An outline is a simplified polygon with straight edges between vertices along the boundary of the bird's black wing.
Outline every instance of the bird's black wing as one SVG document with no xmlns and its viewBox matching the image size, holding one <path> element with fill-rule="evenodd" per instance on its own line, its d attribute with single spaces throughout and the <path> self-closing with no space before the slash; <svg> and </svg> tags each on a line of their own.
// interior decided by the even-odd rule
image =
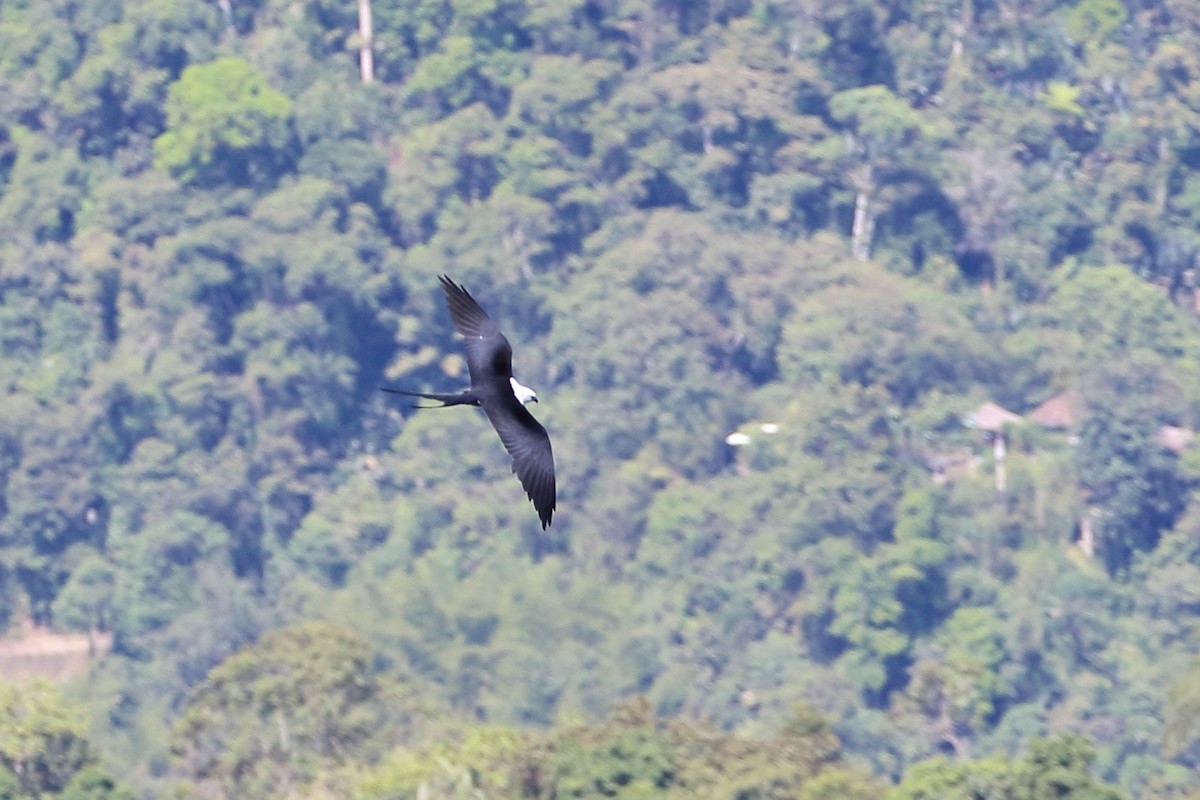
<svg viewBox="0 0 1200 800">
<path fill-rule="evenodd" d="M 444 275 L 439 277 L 456 331 L 464 336 L 469 370 L 474 388 L 486 390 L 485 386 L 493 386 L 502 391 L 509 389 L 508 383 L 512 375 L 512 351 L 509 343 L 495 323 L 465 288 Z"/>
<path fill-rule="evenodd" d="M 544 529 L 549 525 L 556 506 L 556 489 L 553 454 L 549 437 L 544 428 L 516 398 L 510 385 L 512 349 L 509 343 L 496 324 L 463 286 L 454 283 L 448 276 L 440 276 L 440 280 L 456 331 L 464 336 L 473 392 L 482 402 L 484 410 L 513 460 L 513 470 L 536 509 Z"/>
<path fill-rule="evenodd" d="M 513 469 L 538 513 L 543 530 L 549 525 L 556 506 L 556 486 L 553 454 L 549 437 L 543 426 L 510 393 L 507 401 L 484 406 L 484 410 L 513 460 Z"/>
</svg>

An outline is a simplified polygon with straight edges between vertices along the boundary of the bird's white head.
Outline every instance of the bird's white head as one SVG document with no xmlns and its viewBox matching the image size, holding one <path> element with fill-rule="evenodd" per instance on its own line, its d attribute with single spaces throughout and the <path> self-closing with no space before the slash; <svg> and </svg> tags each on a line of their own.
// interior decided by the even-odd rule
<svg viewBox="0 0 1200 800">
<path fill-rule="evenodd" d="M 514 378 L 510 377 L 510 380 L 513 392 L 518 401 L 524 405 L 528 405 L 531 402 L 538 403 L 538 398 L 536 392 L 532 389 L 520 383 Z"/>
</svg>

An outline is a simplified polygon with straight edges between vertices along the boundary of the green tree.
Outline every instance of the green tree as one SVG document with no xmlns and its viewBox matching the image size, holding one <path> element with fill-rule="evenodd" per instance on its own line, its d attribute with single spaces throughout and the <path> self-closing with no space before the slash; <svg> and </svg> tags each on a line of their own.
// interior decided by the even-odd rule
<svg viewBox="0 0 1200 800">
<path fill-rule="evenodd" d="M 952 748 L 959 757 L 970 756 L 972 741 L 985 731 L 1007 699 L 1004 682 L 1009 655 L 1004 648 L 1004 631 L 989 612 L 980 608 L 960 607 L 941 628 L 927 652 L 920 652 L 912 668 L 912 676 L 903 699 L 893 705 L 893 713 L 913 715 L 899 723 L 904 727 L 914 727 L 921 743 L 936 741 L 942 746 Z"/>
<path fill-rule="evenodd" d="M 834 391 L 845 385 L 884 389 L 894 404 L 910 408 L 930 392 L 963 393 L 974 384 L 988 382 L 992 355 L 958 303 L 915 281 L 888 274 L 875 265 L 841 264 L 828 281 L 801 300 L 783 328 L 779 354 L 781 374 L 792 383 L 807 388 L 823 387 Z"/>
<path fill-rule="evenodd" d="M 264 77 L 245 61 L 231 56 L 205 64 L 189 66 L 169 89 L 165 107 L 167 119 L 166 131 L 155 140 L 156 164 L 186 181 L 206 185 L 228 182 L 237 185 L 257 185 L 273 183 L 282 169 L 292 161 L 292 104 L 289 98 L 269 86 Z"/>
<path fill-rule="evenodd" d="M 45 133 L 20 126 L 11 126 L 6 132 L 11 153 L 0 200 L 0 231 L 4 231 L 6 239 L 22 243 L 66 242 L 73 234 L 82 199 L 81 184 L 85 179 L 86 172 L 76 152 L 58 147 Z"/>
<path fill-rule="evenodd" d="M 1161 443 L 1158 433 L 1162 417 L 1142 409 L 1126 411 L 1103 406 L 1094 408 L 1081 428 L 1079 458 L 1080 483 L 1088 494 L 1088 502 L 1100 511 L 1098 538 L 1101 553 L 1110 572 L 1125 575 L 1134 552 L 1152 550 L 1164 531 L 1172 527 L 1184 509 L 1190 480 L 1180 467 L 1176 456 Z"/>
<path fill-rule="evenodd" d="M 89 554 L 73 571 L 54 602 L 54 618 L 60 624 L 78 630 L 84 630 L 90 633 L 110 629 L 112 622 L 112 607 L 114 592 L 114 575 L 110 564 L 98 555 Z"/>
<path fill-rule="evenodd" d="M 895 191 L 919 172 L 917 155 L 922 138 L 930 134 L 929 127 L 920 114 L 882 85 L 845 89 L 829 99 L 829 115 L 848 133 L 844 143 L 832 139 L 823 146 L 827 157 L 838 171 L 845 174 L 853 196 L 853 218 L 850 232 L 851 252 L 856 259 L 865 260 L 870 256 L 876 222 L 882 212 L 879 206 L 888 190 Z"/>
<path fill-rule="evenodd" d="M 1083 800 L 1118 800 L 1126 796 L 1112 785 L 1099 781 L 1090 775 L 1089 770 L 1095 758 L 1095 750 L 1084 738 L 1068 734 L 1051 739 L 1039 739 L 1032 742 L 1027 753 L 1018 761 L 1010 763 L 998 758 L 956 763 L 939 758 L 917 764 L 908 771 L 899 785 L 888 793 L 889 800 L 911 800 L 954 797 L 968 797 L 989 800 L 1007 798 L 1034 800 L 1050 796 Z"/>
<path fill-rule="evenodd" d="M 233 798 L 251 795 L 288 796 L 324 770 L 343 762 L 377 725 L 379 686 L 370 670 L 370 654 L 365 642 L 351 632 L 327 623 L 304 623 L 265 634 L 256 644 L 235 654 L 210 672 L 206 682 L 195 690 L 182 719 L 177 723 L 172 748 L 179 777 Z"/>
<path fill-rule="evenodd" d="M 121 788 L 96 763 L 96 756 L 88 737 L 88 723 L 85 709 L 65 701 L 56 687 L 44 681 L 36 681 L 27 685 L 0 684 L 0 791 L 10 798 L 69 798 L 76 800 L 132 800 L 132 794 Z"/>
<path fill-rule="evenodd" d="M 133 792 L 118 783 L 101 767 L 93 765 L 85 767 L 76 773 L 57 798 L 57 800 L 133 800 L 136 796 Z"/>
<path fill-rule="evenodd" d="M 1189 673 L 1179 680 L 1169 689 L 1164 707 L 1165 727 L 1163 744 L 1166 755 L 1176 759 L 1183 753 L 1193 749 L 1196 740 L 1200 735 L 1200 670 L 1193 664 Z"/>
<path fill-rule="evenodd" d="M 610 724 L 594 732 L 585 730 L 561 738 L 550 766 L 556 796 L 582 799 L 607 797 L 628 798 L 647 798 L 662 795 L 671 783 L 673 770 L 668 745 L 663 735 L 647 717 L 648 705 L 643 702 L 617 710 Z"/>
<path fill-rule="evenodd" d="M 60 792 L 69 782 L 72 776 L 94 758 L 88 742 L 86 721 L 80 710 L 67 705 L 56 688 L 43 681 L 28 687 L 0 684 L 0 762 L 18 779 L 22 793 Z"/>
</svg>

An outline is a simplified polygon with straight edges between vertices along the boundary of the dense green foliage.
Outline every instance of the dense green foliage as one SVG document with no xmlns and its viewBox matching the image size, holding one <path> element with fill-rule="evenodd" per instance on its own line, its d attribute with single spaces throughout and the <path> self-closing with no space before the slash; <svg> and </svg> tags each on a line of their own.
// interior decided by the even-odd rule
<svg viewBox="0 0 1200 800">
<path fill-rule="evenodd" d="M 1193 0 L 926 0 L 904 3 L 857 0 L 373 0 L 375 81 L 360 81 L 357 5 L 353 1 L 18 0 L 0 8 L 0 622 L 114 632 L 115 649 L 82 687 L 106 765 L 141 790 L 232 797 L 307 796 L 440 797 L 877 797 L 889 781 L 896 797 L 1182 797 L 1199 792 L 1200 461 L 1194 450 L 1164 447 L 1162 426 L 1200 426 L 1200 15 Z M 413 414 L 377 391 L 382 383 L 453 391 L 466 376 L 434 276 L 444 272 L 466 285 L 504 326 L 555 446 L 561 495 L 554 527 L 542 535 L 490 427 L 474 412 Z M 46 770 L 0 773 L 0 795 L 104 797 L 115 790 L 70 720 L 67 741 L 33 745 Z M 1009 431 L 1004 492 L 988 445 L 962 421 L 987 398 L 1023 414 L 1063 391 L 1080 400 L 1070 431 L 1020 424 Z M 736 429 L 751 439 L 736 451 L 724 439 Z"/>
<path fill-rule="evenodd" d="M 132 800 L 133 794 L 118 787 L 110 775 L 96 763 L 95 750 L 87 736 L 88 720 L 83 709 L 64 700 L 57 689 L 48 683 L 37 681 L 25 686 L 0 685 L 0 796 L 9 800 Z"/>
</svg>

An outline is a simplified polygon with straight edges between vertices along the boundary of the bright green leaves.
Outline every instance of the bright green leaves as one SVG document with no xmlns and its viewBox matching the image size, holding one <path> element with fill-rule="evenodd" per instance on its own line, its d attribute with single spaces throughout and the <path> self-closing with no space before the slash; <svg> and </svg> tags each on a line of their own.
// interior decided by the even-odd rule
<svg viewBox="0 0 1200 800">
<path fill-rule="evenodd" d="M 395 506 L 386 502 L 376 480 L 367 472 L 353 476 L 310 512 L 293 535 L 288 551 L 291 559 L 316 578 L 334 586 L 343 586 L 351 567 L 391 535 L 400 538 L 403 534 L 398 528 L 402 521 L 397 515 Z M 377 461 L 367 461 L 370 472 L 378 468 Z"/>
<path fill-rule="evenodd" d="M 185 612 L 197 607 L 203 598 L 202 573 L 231 572 L 232 547 L 228 531 L 218 523 L 194 513 L 180 511 L 164 519 L 154 520 L 134 533 L 118 532 L 113 548 L 125 580 L 116 590 L 115 600 L 122 613 L 116 624 L 122 634 L 133 637 L 165 626 Z"/>
<path fill-rule="evenodd" d="M 189 67 L 170 88 L 166 104 L 167 130 L 155 140 L 156 163 L 185 181 L 206 185 L 229 182 L 239 186 L 274 182 L 280 168 L 290 161 L 292 102 L 288 97 L 270 87 L 263 76 L 242 59 L 227 57 L 206 64 Z"/>
<path fill-rule="evenodd" d="M 1200 359 L 1200 346 L 1190 320 L 1159 291 L 1136 278 L 1127 268 L 1115 266 L 1081 270 L 1067 277 L 1059 284 L 1045 309 L 1048 324 L 1063 332 L 1062 350 L 1072 358 L 1082 357 L 1082 363 L 1075 368 L 1080 372 L 1104 369 L 1114 350 L 1129 355 L 1133 361 L 1155 366 L 1173 363 L 1172 371 L 1182 371 L 1181 380 L 1196 381 L 1194 363 Z"/>
<path fill-rule="evenodd" d="M 1168 754 L 1177 755 L 1189 749 L 1194 750 L 1200 734 L 1200 671 L 1194 663 L 1189 672 L 1169 689 L 1164 707 L 1165 726 L 1164 735 L 1164 748 Z"/>
<path fill-rule="evenodd" d="M 822 153 L 834 166 L 854 193 L 852 226 L 850 231 L 852 255 L 859 260 L 866 260 L 870 254 L 876 221 L 881 211 L 877 206 L 881 200 L 891 200 L 921 173 L 918 143 L 929 127 L 920 114 L 881 84 L 844 90 L 829 98 L 829 114 L 847 133 L 844 145 L 832 137 L 821 146 Z M 845 150 L 841 153 L 836 152 L 839 145 Z"/>
<path fill-rule="evenodd" d="M 383 99 L 364 86 L 352 91 L 343 86 L 318 81 L 297 97 L 295 103 L 295 127 L 303 153 L 297 163 L 297 170 L 301 175 L 317 177 L 345 187 L 355 201 L 376 205 L 387 181 L 387 162 L 385 153 L 371 142 L 371 132 L 378 126 L 386 125 Z"/>
<path fill-rule="evenodd" d="M 8 129 L 14 159 L 0 198 L 0 231 L 4 231 L 6 242 L 65 242 L 75 232 L 75 218 L 80 209 L 80 188 L 84 179 L 81 161 L 75 152 L 60 149 L 44 134 L 18 126 Z M 7 251 L 13 244 L 6 244 Z"/>
<path fill-rule="evenodd" d="M 194 694 L 176 730 L 173 747 L 179 775 L 198 785 L 211 784 L 242 797 L 267 796 L 303 785 L 321 772 L 339 764 L 377 727 L 380 687 L 369 671 L 371 652 L 361 637 L 329 623 L 305 623 L 266 634 L 256 643 L 232 656 L 210 672 L 204 685 Z"/>
<path fill-rule="evenodd" d="M 911 678 L 903 694 L 893 705 L 899 727 L 910 730 L 922 740 L 931 740 L 961 755 L 966 755 L 970 741 L 984 733 L 1002 704 L 1010 699 L 1011 687 L 1005 686 L 1002 676 L 1014 672 L 1009 663 L 1012 657 L 1004 648 L 1006 632 L 994 613 L 986 608 L 962 607 L 947 619 L 932 643 L 918 649 L 911 670 Z"/>
<path fill-rule="evenodd" d="M 367 773 L 353 781 L 355 796 L 370 800 L 435 793 L 446 800 L 472 800 L 481 796 L 510 796 L 520 783 L 522 771 L 541 749 L 528 735 L 506 727 L 481 725 L 457 732 L 453 740 L 418 750 L 398 749 L 387 755 Z"/>
<path fill-rule="evenodd" d="M 880 784 L 849 767 L 841 757 L 840 744 L 826 722 L 804 705 L 795 706 L 779 728 L 767 735 L 756 736 L 727 732 L 703 723 L 657 719 L 645 699 L 638 697 L 614 708 L 597 723 L 567 722 L 544 733 L 522 732 L 487 724 L 448 732 L 439 744 L 397 749 L 355 783 L 355 797 L 376 798 L 434 795 L 457 800 L 486 797 L 546 800 L 553 798 L 648 800 L 698 800 L 735 797 L 867 800 L 879 796 Z"/>
<path fill-rule="evenodd" d="M 473 105 L 417 130 L 400 143 L 402 156 L 384 199 L 394 210 L 406 241 L 413 244 L 427 239 L 435 229 L 438 213 L 458 199 L 468 202 L 486 197 L 494 187 L 497 177 L 496 157 L 499 147 L 493 128 L 495 121 L 483 105 Z"/>
<path fill-rule="evenodd" d="M 806 549 L 804 561 L 811 565 L 803 569 L 807 590 L 799 606 L 805 609 L 811 646 L 818 652 L 840 653 L 842 668 L 868 697 L 877 698 L 894 688 L 901 672 L 911 658 L 914 641 L 940 624 L 949 604 L 946 594 L 946 578 L 950 565 L 951 550 L 939 539 L 935 516 L 919 517 L 909 512 L 897 523 L 894 541 L 881 543 L 868 554 L 857 554 L 847 540 L 830 536 Z M 909 495 L 898 505 L 908 510 L 918 496 Z M 882 503 L 875 513 L 888 513 Z"/>
<path fill-rule="evenodd" d="M 828 283 L 801 301 L 784 329 L 780 350 L 780 372 L 795 384 L 809 388 L 823 387 L 831 389 L 848 383 L 885 389 L 893 402 L 902 407 L 911 406 L 935 388 L 945 391 L 965 390 L 986 375 L 986 364 L 992 357 L 984 340 L 979 336 L 964 313 L 951 298 L 933 293 L 917 282 L 886 273 L 874 265 L 842 265 Z"/>
<path fill-rule="evenodd" d="M 1067 13 L 1064 27 L 1067 34 L 1077 41 L 1082 42 L 1102 41 L 1115 32 L 1128 18 L 1127 8 L 1118 0 L 1081 0 Z"/>
<path fill-rule="evenodd" d="M 439 27 L 444 27 L 436 48 L 424 55 L 406 82 L 405 93 L 415 98 L 434 114 L 450 112 L 478 102 L 495 109 L 503 107 L 513 84 L 520 80 L 527 68 L 530 53 L 521 45 L 529 39 L 523 21 L 526 10 L 523 4 L 506 0 L 457 0 L 449 4 L 451 13 L 441 16 Z"/>
<path fill-rule="evenodd" d="M 906 103 L 880 84 L 842 91 L 830 98 L 830 113 L 833 119 L 853 132 L 864 155 L 869 156 L 896 151 L 900 148 L 910 144 L 921 131 L 922 117 Z"/>
<path fill-rule="evenodd" d="M 131 800 L 133 794 L 117 786 L 109 775 L 96 764 L 96 755 L 88 736 L 87 712 L 83 707 L 67 702 L 55 686 L 40 680 L 21 686 L 0 683 L 0 796 L 17 800 Z"/>
<path fill-rule="evenodd" d="M 1078 101 L 1081 89 L 1062 82 L 1050 82 L 1041 98 L 1048 109 L 1054 112 L 1074 117 L 1082 117 L 1085 111 Z"/>
<path fill-rule="evenodd" d="M 114 594 L 114 574 L 111 565 L 97 555 L 92 554 L 84 558 L 72 572 L 70 577 L 55 600 L 53 610 L 55 618 L 61 624 L 75 630 L 94 631 L 111 629 Z"/>
<path fill-rule="evenodd" d="M 466 36 L 450 36 L 443 39 L 441 51 L 428 56 L 423 60 L 408 83 L 409 91 L 437 93 L 445 98 L 452 107 L 462 107 L 471 99 L 471 86 L 466 82 L 476 67 L 474 56 L 474 44 L 471 38 Z"/>
<path fill-rule="evenodd" d="M 567 742 L 556 755 L 553 771 L 558 786 L 557 797 L 584 799 L 616 797 L 635 800 L 662 796 L 672 777 L 672 765 L 661 737 L 649 724 L 621 731 L 604 742 Z"/>
<path fill-rule="evenodd" d="M 81 709 L 67 706 L 57 689 L 47 682 L 37 682 L 26 688 L 5 684 L 0 686 L 0 762 L 10 771 L 20 776 L 20 791 L 29 793 L 58 792 L 64 788 L 73 774 L 94 758 L 87 741 L 87 723 Z"/>
<path fill-rule="evenodd" d="M 1111 785 L 1096 779 L 1091 773 L 1096 756 L 1095 751 L 1083 738 L 1071 733 L 1054 738 L 1033 740 L 1026 755 L 1014 763 L 1007 763 L 997 758 L 964 763 L 938 758 L 915 765 L 899 786 L 885 795 L 890 800 L 926 800 L 930 798 L 967 797 L 983 800 L 1036 800 L 1049 796 L 1079 800 L 1121 800 L 1127 796 Z"/>
</svg>

